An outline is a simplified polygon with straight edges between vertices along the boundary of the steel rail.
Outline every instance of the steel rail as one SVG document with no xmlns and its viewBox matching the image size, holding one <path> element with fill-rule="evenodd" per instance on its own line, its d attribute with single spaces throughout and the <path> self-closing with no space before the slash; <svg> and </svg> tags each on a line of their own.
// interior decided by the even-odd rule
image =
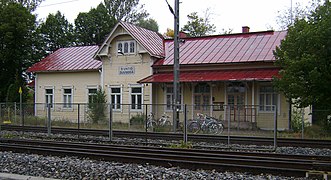
<svg viewBox="0 0 331 180">
<path fill-rule="evenodd" d="M 282 154 L 264 153 L 231 152 L 225 151 L 183 149 L 161 148 L 141 146 L 105 145 L 85 143 L 76 143 L 45 141 L 24 140 L 6 139 L 0 139 L 0 150 L 5 151 L 23 152 L 36 153 L 50 155 L 71 155 L 106 160 L 125 162 L 142 163 L 148 163 L 165 166 L 177 166 L 192 169 L 209 169 L 242 171 L 256 173 L 268 173 L 280 175 L 303 176 L 308 172 L 313 171 L 330 171 L 331 167 L 331 160 L 319 160 L 315 157 L 286 155 Z"/>
<path fill-rule="evenodd" d="M 160 139 L 175 140 L 179 140 L 183 139 L 183 133 L 169 133 L 149 132 L 127 131 L 119 131 L 117 130 L 112 132 L 114 137 L 139 138 Z M 277 138 L 277 142 L 278 146 L 289 146 L 300 147 L 323 148 L 331 148 L 331 141 L 329 140 L 300 139 L 288 138 Z M 52 127 L 52 133 L 57 134 L 57 133 L 68 134 L 73 134 L 101 136 L 108 136 L 109 130 L 84 129 L 70 128 L 60 128 Z M 255 137 L 234 136 L 230 136 L 231 144 L 246 144 L 269 145 L 273 145 L 273 138 Z M 196 141 L 216 143 L 228 143 L 228 136 L 224 135 L 208 135 L 188 134 L 188 139 L 191 141 Z M 25 131 L 40 132 L 47 133 L 47 127 L 25 126 L 2 125 L 0 129 L 5 130 Z"/>
</svg>

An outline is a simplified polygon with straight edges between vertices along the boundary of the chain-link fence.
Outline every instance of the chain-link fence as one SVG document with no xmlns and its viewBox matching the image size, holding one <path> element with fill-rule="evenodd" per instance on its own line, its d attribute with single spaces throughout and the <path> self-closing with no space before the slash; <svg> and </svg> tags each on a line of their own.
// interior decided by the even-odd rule
<svg viewBox="0 0 331 180">
<path fill-rule="evenodd" d="M 2 124 L 7 124 L 27 126 L 37 126 L 47 128 L 50 134 L 53 128 L 67 128 L 88 129 L 109 130 L 109 137 L 112 138 L 112 130 L 165 133 L 183 133 L 183 142 L 193 141 L 194 136 L 189 136 L 195 134 L 228 137 L 227 145 L 232 144 L 231 137 L 236 137 L 240 136 L 247 137 L 272 137 L 276 138 L 277 116 L 277 111 L 275 106 L 259 106 L 237 105 L 181 105 L 157 104 L 89 104 L 85 103 L 73 104 L 58 103 L 48 104 L 22 104 L 20 107 L 18 103 L 2 103 L 0 106 L 0 119 Z"/>
</svg>

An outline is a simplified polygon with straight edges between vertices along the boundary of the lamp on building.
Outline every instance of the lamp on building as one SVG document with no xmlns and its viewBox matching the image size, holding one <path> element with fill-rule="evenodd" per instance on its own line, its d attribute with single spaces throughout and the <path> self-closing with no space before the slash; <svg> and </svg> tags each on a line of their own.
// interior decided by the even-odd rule
<svg viewBox="0 0 331 180">
<path fill-rule="evenodd" d="M 117 53 L 123 55 L 125 54 L 120 50 L 119 49 Z"/>
</svg>

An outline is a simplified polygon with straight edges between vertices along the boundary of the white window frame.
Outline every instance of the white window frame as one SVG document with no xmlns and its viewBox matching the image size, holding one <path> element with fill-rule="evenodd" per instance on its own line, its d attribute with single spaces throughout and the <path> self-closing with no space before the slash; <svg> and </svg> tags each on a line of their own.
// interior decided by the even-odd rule
<svg viewBox="0 0 331 180">
<path fill-rule="evenodd" d="M 116 45 L 117 49 L 117 55 L 129 55 L 136 54 L 137 50 L 137 45 L 135 41 L 133 40 L 128 40 L 126 41 L 118 41 Z M 125 46 L 126 42 L 128 44 L 127 51 L 126 53 L 125 51 Z M 133 44 L 133 52 L 131 52 L 132 47 L 131 47 Z M 119 48 L 119 44 L 121 44 L 121 49 Z"/>
<path fill-rule="evenodd" d="M 47 101 L 48 97 L 47 96 L 51 94 L 48 94 L 47 95 L 46 90 L 51 89 L 52 91 L 51 107 L 53 110 L 54 106 L 54 104 L 55 96 L 54 98 L 55 94 L 55 90 L 54 86 L 46 86 L 44 87 L 44 91 L 45 95 L 44 93 L 45 97 L 44 95 L 45 99 L 45 106 L 47 109 Z"/>
<path fill-rule="evenodd" d="M 174 93 L 168 92 L 168 88 L 172 88 L 173 90 L 173 84 L 171 84 L 167 83 L 164 88 L 165 88 L 164 99 L 165 104 L 166 104 L 164 108 L 165 113 L 166 112 L 170 112 L 173 111 L 173 107 L 171 105 L 174 99 Z M 180 102 L 181 104 L 180 111 L 184 110 L 183 109 L 183 89 L 181 85 L 180 88 L 180 92 L 179 97 L 180 95 Z M 168 104 L 167 97 L 169 95 L 171 99 L 170 100 L 170 105 Z"/>
<path fill-rule="evenodd" d="M 135 84 L 133 85 L 129 85 L 130 93 L 129 97 L 130 99 L 130 111 L 142 112 L 144 108 L 143 107 L 144 97 L 143 99 L 144 95 L 144 90 L 143 85 L 139 84 Z M 137 103 L 136 102 L 135 107 L 133 110 L 132 106 L 133 102 L 132 101 L 132 95 L 133 95 L 137 96 L 135 97 L 135 101 L 138 101 L 138 95 L 141 95 L 141 105 L 140 105 L 141 107 L 142 108 L 138 109 L 138 105 L 140 104 Z M 132 88 L 141 88 L 141 93 L 132 93 Z"/>
<path fill-rule="evenodd" d="M 123 90 L 122 85 L 109 85 L 108 87 L 109 101 L 112 105 L 112 96 L 115 95 L 115 100 L 117 104 L 118 102 L 116 101 L 119 101 L 120 107 L 118 108 L 117 106 L 113 106 L 112 109 L 114 111 L 122 111 L 122 106 Z M 112 88 L 118 88 L 120 89 L 120 93 L 112 93 Z M 117 99 L 117 95 L 121 95 L 120 96 L 119 100 Z"/>
<path fill-rule="evenodd" d="M 271 86 L 273 85 L 260 85 L 259 88 L 258 99 L 259 105 L 259 109 L 258 107 L 259 112 L 268 113 L 274 113 L 274 109 L 271 108 L 275 106 L 273 100 L 273 95 L 277 95 L 276 100 L 275 100 L 277 104 L 276 105 L 278 113 L 279 115 L 280 109 L 280 95 L 279 93 L 275 91 L 271 92 L 261 92 L 261 88 L 266 87 L 274 88 Z M 267 98 L 265 97 L 268 95 L 270 95 L 270 99 L 271 105 L 266 105 Z M 263 95 L 264 96 L 263 101 L 264 101 L 262 105 L 261 103 L 261 95 Z M 267 109 L 267 106 L 270 106 L 270 110 Z"/>
<path fill-rule="evenodd" d="M 90 93 L 89 90 L 94 89 L 96 89 L 98 92 L 98 86 L 87 86 L 87 98 L 86 96 L 87 100 L 87 101 L 85 102 L 90 103 L 89 100 L 91 98 L 88 98 L 94 94 L 92 93 Z"/>
<path fill-rule="evenodd" d="M 62 108 L 65 109 L 69 109 L 69 110 L 73 109 L 74 97 L 73 99 L 74 94 L 73 96 L 74 93 L 73 90 L 74 90 L 72 86 L 63 86 L 62 89 L 62 101 L 63 103 Z M 70 103 L 66 102 L 65 101 L 65 96 L 67 96 L 70 95 Z M 65 91 L 66 89 L 70 89 L 71 91 L 71 93 L 70 94 L 66 94 Z"/>
</svg>

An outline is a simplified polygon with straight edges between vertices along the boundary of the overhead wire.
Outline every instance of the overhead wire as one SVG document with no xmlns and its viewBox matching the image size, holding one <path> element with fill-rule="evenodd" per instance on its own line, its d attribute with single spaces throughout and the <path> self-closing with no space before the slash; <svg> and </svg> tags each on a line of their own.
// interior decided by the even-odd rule
<svg viewBox="0 0 331 180">
<path fill-rule="evenodd" d="M 57 5 L 69 3 L 79 1 L 81 0 L 68 0 L 70 1 L 65 1 L 57 3 L 50 4 L 39 6 L 40 7 L 45 7 Z"/>
</svg>

